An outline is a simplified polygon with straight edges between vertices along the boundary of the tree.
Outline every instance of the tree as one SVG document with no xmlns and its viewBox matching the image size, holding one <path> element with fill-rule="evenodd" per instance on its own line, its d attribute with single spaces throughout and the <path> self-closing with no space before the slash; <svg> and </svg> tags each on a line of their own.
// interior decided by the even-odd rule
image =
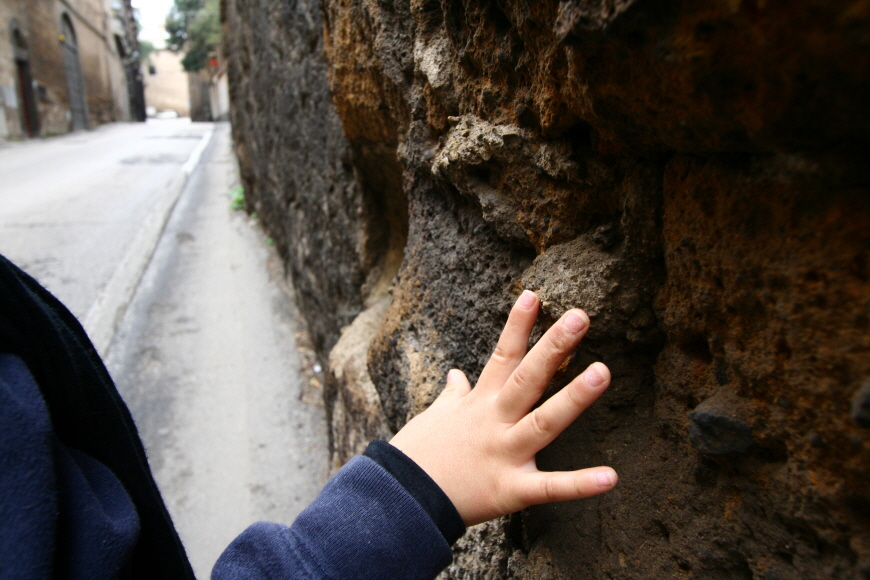
<svg viewBox="0 0 870 580">
<path fill-rule="evenodd" d="M 146 62 L 152 53 L 156 50 L 152 42 L 146 40 L 140 39 L 138 40 L 139 48 L 139 55 L 138 57 L 140 62 Z"/>
<path fill-rule="evenodd" d="M 166 20 L 167 42 L 168 48 L 174 52 L 186 52 L 182 64 L 186 71 L 195 72 L 205 67 L 212 52 L 216 50 L 221 41 L 221 29 L 219 0 L 176 0 Z"/>
</svg>

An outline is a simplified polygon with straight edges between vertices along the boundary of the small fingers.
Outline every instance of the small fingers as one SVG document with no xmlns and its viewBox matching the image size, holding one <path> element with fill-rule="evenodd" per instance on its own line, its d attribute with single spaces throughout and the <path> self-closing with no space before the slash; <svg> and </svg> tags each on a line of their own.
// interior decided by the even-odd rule
<svg viewBox="0 0 870 580">
<path fill-rule="evenodd" d="M 595 467 L 569 472 L 536 472 L 526 474 L 517 482 L 519 498 L 525 506 L 564 501 L 591 497 L 608 491 L 614 488 L 618 480 L 615 470 L 609 467 Z"/>
<path fill-rule="evenodd" d="M 526 354 L 528 346 L 529 336 L 537 318 L 539 301 L 534 292 L 525 289 L 512 308 L 496 347 L 490 359 L 481 374 L 476 388 L 482 391 L 489 390 L 498 391 L 521 361 Z"/>
<path fill-rule="evenodd" d="M 589 317 L 580 310 L 573 309 L 565 313 L 543 336 L 514 370 L 499 393 L 497 401 L 497 407 L 501 420 L 508 422 L 518 422 L 540 398 L 556 371 L 565 359 L 577 346 L 589 327 Z"/>
<path fill-rule="evenodd" d="M 522 457 L 535 454 L 551 442 L 561 433 L 606 390 L 610 383 L 611 376 L 608 368 L 603 363 L 597 362 L 591 365 L 579 376 L 508 430 L 508 446 L 516 451 Z"/>
</svg>

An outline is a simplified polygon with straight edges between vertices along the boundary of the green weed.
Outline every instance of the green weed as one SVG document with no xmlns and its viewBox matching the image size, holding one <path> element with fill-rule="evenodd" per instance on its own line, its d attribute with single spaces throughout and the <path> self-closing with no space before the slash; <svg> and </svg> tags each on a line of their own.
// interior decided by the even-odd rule
<svg viewBox="0 0 870 580">
<path fill-rule="evenodd" d="M 242 185 L 237 186 L 237 187 L 230 191 L 231 203 L 231 208 L 236 211 L 243 210 L 245 207 L 245 198 L 244 189 Z"/>
</svg>

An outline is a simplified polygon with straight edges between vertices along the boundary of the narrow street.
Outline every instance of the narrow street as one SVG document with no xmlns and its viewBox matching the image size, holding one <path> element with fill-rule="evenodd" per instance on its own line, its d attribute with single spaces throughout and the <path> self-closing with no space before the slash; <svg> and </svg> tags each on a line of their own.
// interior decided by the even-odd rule
<svg viewBox="0 0 870 580">
<path fill-rule="evenodd" d="M 294 336 L 297 328 L 293 304 L 280 286 L 281 266 L 267 240 L 248 216 L 231 208 L 228 192 L 239 183 L 227 124 L 193 124 L 183 121 L 162 121 L 145 125 L 115 125 L 91 133 L 0 148 L 0 251 L 29 271 L 70 306 L 76 316 L 93 322 L 96 333 L 109 337 L 103 345 L 95 341 L 136 421 L 155 475 L 198 578 L 206 580 L 221 550 L 249 524 L 262 519 L 290 523 L 318 492 L 327 477 L 327 447 L 324 415 L 319 393 L 304 380 Z M 141 271 L 127 265 L 132 262 L 142 263 Z"/>
</svg>

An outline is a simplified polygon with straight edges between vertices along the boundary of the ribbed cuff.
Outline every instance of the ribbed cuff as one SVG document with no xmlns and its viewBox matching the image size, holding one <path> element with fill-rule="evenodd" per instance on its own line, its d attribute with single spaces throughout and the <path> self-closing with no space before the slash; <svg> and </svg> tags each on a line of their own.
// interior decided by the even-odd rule
<svg viewBox="0 0 870 580">
<path fill-rule="evenodd" d="M 449 498 L 430 476 L 410 458 L 397 448 L 382 440 L 375 440 L 368 446 L 363 455 L 373 460 L 394 477 L 414 498 L 432 519 L 449 545 L 451 545 L 465 533 L 465 526 L 461 517 Z"/>
</svg>

